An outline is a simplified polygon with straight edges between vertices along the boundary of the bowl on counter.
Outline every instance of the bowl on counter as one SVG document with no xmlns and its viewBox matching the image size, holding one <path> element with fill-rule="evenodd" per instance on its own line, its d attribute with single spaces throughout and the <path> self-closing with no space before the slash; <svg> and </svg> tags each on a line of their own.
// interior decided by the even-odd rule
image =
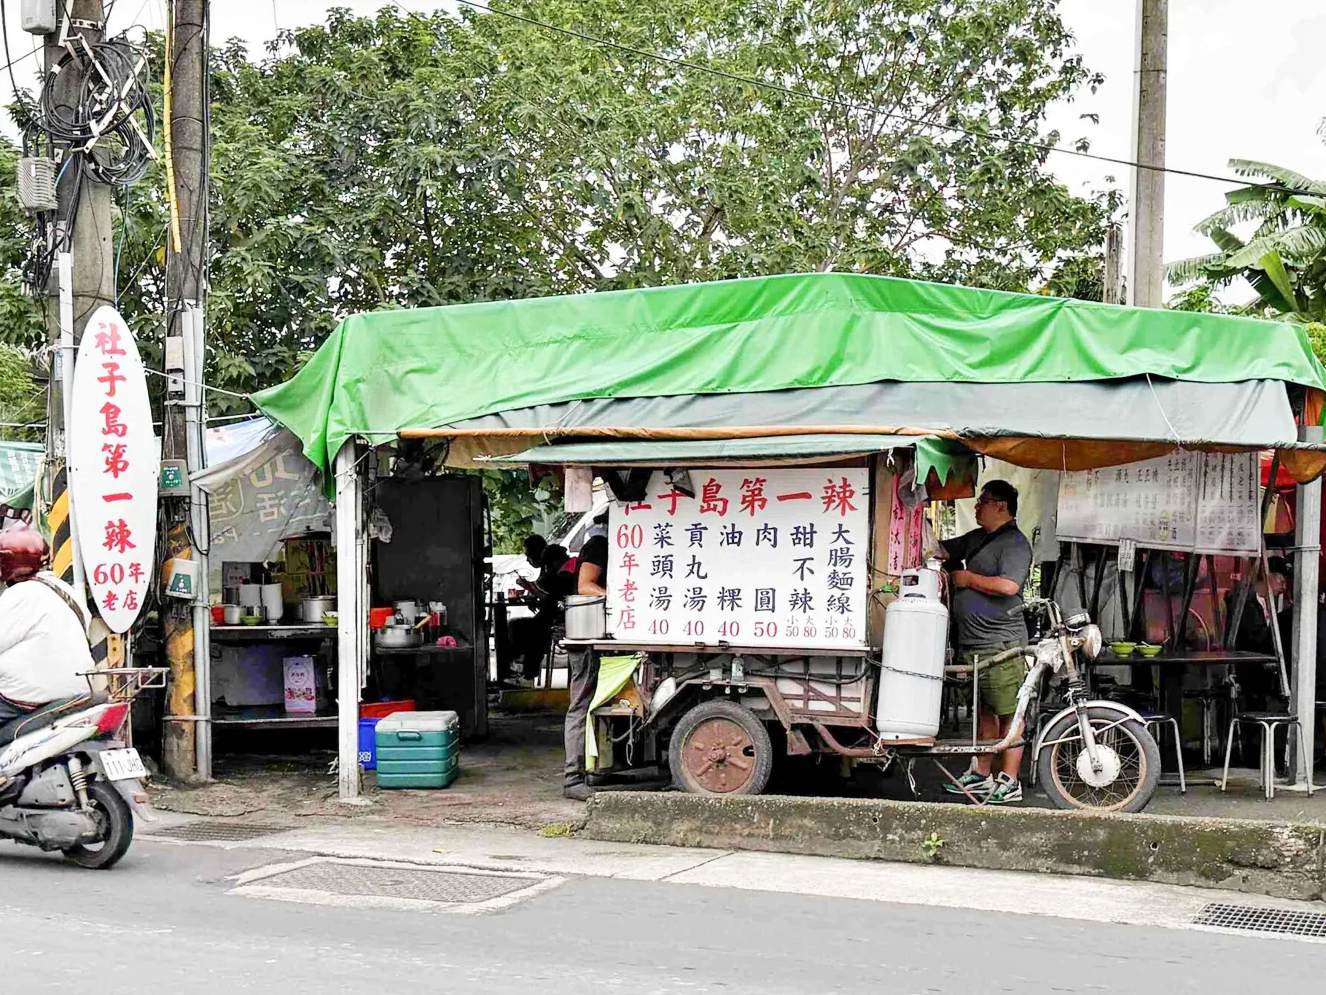
<svg viewBox="0 0 1326 995">
<path fill-rule="evenodd" d="M 336 627 L 339 623 L 339 613 L 335 611 L 323 612 L 322 619 L 323 624 L 330 627 Z"/>
<path fill-rule="evenodd" d="M 1136 650 L 1137 654 L 1146 658 L 1152 658 L 1158 656 L 1162 652 L 1163 647 L 1159 645 L 1154 645 L 1145 643 L 1137 644 Z"/>
<path fill-rule="evenodd" d="M 243 625 L 251 626 L 255 626 L 261 623 L 263 617 L 259 615 L 243 615 L 240 620 Z"/>
<path fill-rule="evenodd" d="M 1117 656 L 1124 657 L 1133 655 L 1137 648 L 1137 644 L 1129 641 L 1116 641 L 1109 644 L 1110 651 Z"/>
</svg>

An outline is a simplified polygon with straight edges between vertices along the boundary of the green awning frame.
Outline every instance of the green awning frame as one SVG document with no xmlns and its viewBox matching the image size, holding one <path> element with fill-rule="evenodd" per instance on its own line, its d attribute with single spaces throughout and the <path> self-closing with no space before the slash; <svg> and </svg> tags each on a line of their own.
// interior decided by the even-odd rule
<svg viewBox="0 0 1326 995">
<path fill-rule="evenodd" d="M 548 464 L 553 465 L 610 467 L 620 466 L 681 467 L 737 462 L 818 461 L 883 452 L 899 448 L 915 448 L 916 479 L 924 482 L 933 468 L 941 485 L 954 476 L 974 481 L 976 476 L 976 455 L 959 443 L 939 438 L 898 435 L 839 435 L 827 434 L 710 440 L 610 440 L 539 445 L 515 454 L 494 457 L 486 462 L 496 466 Z"/>
</svg>

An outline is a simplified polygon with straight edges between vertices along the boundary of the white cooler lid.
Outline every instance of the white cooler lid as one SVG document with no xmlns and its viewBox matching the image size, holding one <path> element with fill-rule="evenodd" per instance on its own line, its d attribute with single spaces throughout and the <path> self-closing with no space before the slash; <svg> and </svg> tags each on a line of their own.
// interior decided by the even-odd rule
<svg viewBox="0 0 1326 995">
<path fill-rule="evenodd" d="M 455 711 L 400 711 L 392 713 L 379 721 L 375 729 L 381 732 L 413 731 L 426 732 L 441 732 L 459 728 L 459 717 Z"/>
</svg>

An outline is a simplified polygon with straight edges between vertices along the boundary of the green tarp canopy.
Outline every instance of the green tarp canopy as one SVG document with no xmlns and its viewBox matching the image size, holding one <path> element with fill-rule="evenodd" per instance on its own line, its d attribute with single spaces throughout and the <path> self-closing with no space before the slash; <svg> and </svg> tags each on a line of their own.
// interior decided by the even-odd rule
<svg viewBox="0 0 1326 995">
<path fill-rule="evenodd" d="M 0 441 L 0 504 L 16 510 L 31 510 L 33 506 L 35 481 L 44 450 L 43 443 Z"/>
<path fill-rule="evenodd" d="M 354 315 L 344 320 L 301 371 L 288 382 L 255 395 L 257 406 L 298 435 L 307 456 L 325 472 L 344 442 L 357 435 L 379 443 L 408 430 L 433 429 L 513 408 L 589 399 L 729 394 L 884 382 L 1002 384 L 1106 380 L 1147 377 L 1216 384 L 1266 379 L 1322 389 L 1326 376 L 1299 325 L 1230 316 L 1135 308 L 855 274 L 819 273 Z"/>
</svg>

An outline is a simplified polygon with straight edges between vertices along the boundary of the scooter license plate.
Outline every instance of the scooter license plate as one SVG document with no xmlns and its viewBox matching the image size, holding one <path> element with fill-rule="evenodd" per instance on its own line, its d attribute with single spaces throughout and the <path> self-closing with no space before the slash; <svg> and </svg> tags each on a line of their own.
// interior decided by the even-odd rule
<svg viewBox="0 0 1326 995">
<path fill-rule="evenodd" d="M 147 772 L 137 750 L 132 748 L 105 750 L 100 753 L 102 768 L 108 780 L 113 781 L 146 777 Z"/>
</svg>

